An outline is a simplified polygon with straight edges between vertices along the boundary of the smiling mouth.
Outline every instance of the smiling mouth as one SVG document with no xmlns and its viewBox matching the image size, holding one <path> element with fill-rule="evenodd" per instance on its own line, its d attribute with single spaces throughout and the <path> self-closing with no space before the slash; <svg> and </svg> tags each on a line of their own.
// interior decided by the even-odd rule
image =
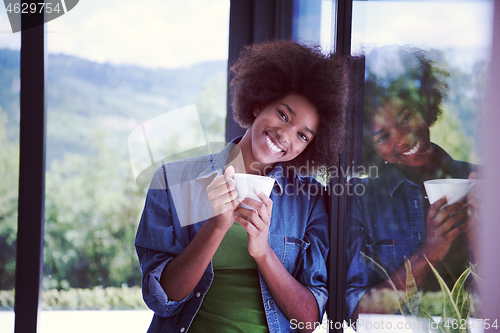
<svg viewBox="0 0 500 333">
<path fill-rule="evenodd" d="M 424 152 L 420 152 L 421 147 L 423 143 L 421 139 L 419 139 L 413 147 L 401 153 L 401 155 L 403 155 L 407 157 L 411 157 L 418 154 L 419 155 L 425 155 L 429 154 L 432 150 L 432 146 Z"/>
<path fill-rule="evenodd" d="M 267 144 L 269 148 L 273 151 L 277 153 L 285 153 L 284 149 L 283 149 L 277 145 L 272 142 L 270 135 L 266 133 L 265 135 Z"/>
</svg>

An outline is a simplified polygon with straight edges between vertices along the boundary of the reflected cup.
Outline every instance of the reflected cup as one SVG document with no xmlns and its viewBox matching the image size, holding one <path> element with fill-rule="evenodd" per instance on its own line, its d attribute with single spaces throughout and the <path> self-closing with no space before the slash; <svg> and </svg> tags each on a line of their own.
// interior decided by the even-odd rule
<svg viewBox="0 0 500 333">
<path fill-rule="evenodd" d="M 424 185 L 428 200 L 431 205 L 438 200 L 447 195 L 447 205 L 449 205 L 461 201 L 470 191 L 475 183 L 471 180 L 467 179 L 435 179 L 433 180 L 424 181 Z"/>
</svg>

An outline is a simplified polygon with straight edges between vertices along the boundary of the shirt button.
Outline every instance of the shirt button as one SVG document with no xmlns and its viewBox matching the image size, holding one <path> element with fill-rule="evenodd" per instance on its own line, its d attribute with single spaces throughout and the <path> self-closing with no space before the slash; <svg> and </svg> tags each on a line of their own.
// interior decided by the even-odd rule
<svg viewBox="0 0 500 333">
<path fill-rule="evenodd" d="M 200 297 L 201 293 L 200 295 L 200 292 L 197 292 L 196 295 L 196 297 Z"/>
<path fill-rule="evenodd" d="M 181 333 L 182 333 L 186 330 L 185 329 L 183 326 L 180 330 Z"/>
</svg>

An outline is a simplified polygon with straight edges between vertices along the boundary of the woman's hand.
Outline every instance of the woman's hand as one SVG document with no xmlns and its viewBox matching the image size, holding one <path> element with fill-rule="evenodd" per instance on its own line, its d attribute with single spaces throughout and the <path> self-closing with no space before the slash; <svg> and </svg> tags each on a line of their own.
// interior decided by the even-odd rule
<svg viewBox="0 0 500 333">
<path fill-rule="evenodd" d="M 216 227 L 228 230 L 234 222 L 233 213 L 240 203 L 233 178 L 234 178 L 234 168 L 230 165 L 223 175 L 217 176 L 207 188 L 208 199 L 210 203 L 212 213 L 210 214 L 214 219 Z"/>
<path fill-rule="evenodd" d="M 447 253 L 453 241 L 461 232 L 458 226 L 466 220 L 467 220 L 467 214 L 465 204 L 460 202 L 443 207 L 447 202 L 446 197 L 443 197 L 430 206 L 428 213 L 426 224 L 426 239 L 424 245 L 423 244 L 424 253 L 430 261 L 434 264 L 443 260 Z"/>
<path fill-rule="evenodd" d="M 478 205 L 476 185 L 474 185 L 470 192 L 466 195 L 466 205 L 465 207 L 469 218 L 467 222 L 460 226 L 462 232 L 468 236 L 470 234 L 476 231 L 478 210 Z M 479 178 L 476 172 L 470 172 L 468 179 L 471 180 L 475 180 Z"/>
<path fill-rule="evenodd" d="M 311 291 L 288 272 L 269 244 L 268 238 L 273 201 L 261 191 L 255 190 L 256 194 L 262 202 L 247 198 L 241 201 L 254 209 L 247 209 L 240 206 L 234 213 L 236 221 L 246 229 L 249 243 L 248 248 L 249 253 L 255 260 L 263 277 L 267 284 L 276 303 L 285 316 L 290 320 L 294 319 L 298 322 L 307 323 L 307 327 L 314 326 L 314 323 L 320 320 L 320 316 L 316 300 Z M 297 330 L 300 332 L 313 330 L 304 329 L 306 330 Z"/>
<path fill-rule="evenodd" d="M 261 191 L 256 188 L 255 192 L 262 202 L 257 201 L 246 197 L 242 202 L 253 208 L 253 210 L 241 207 L 241 205 L 234 213 L 234 217 L 237 222 L 246 229 L 249 241 L 248 250 L 251 256 L 256 259 L 263 257 L 271 253 L 272 251 L 268 241 L 268 235 L 273 201 Z"/>
<path fill-rule="evenodd" d="M 178 255 L 168 262 L 163 271 L 160 278 L 160 283 L 169 299 L 175 301 L 179 301 L 187 297 L 196 287 L 199 283 L 206 269 L 219 246 L 227 231 L 234 224 L 233 212 L 240 202 L 235 187 L 234 182 L 230 180 L 234 175 L 234 168 L 230 166 L 226 170 L 224 174 L 215 178 L 207 188 L 208 197 L 212 211 L 212 216 L 200 229 L 184 250 Z"/>
<path fill-rule="evenodd" d="M 478 208 L 479 201 L 477 197 L 477 183 L 466 196 L 466 204 L 465 208 L 467 212 L 468 218 L 467 222 L 461 225 L 460 228 L 461 232 L 464 234 L 471 249 L 474 254 L 477 250 L 478 228 L 478 214 L 479 206 Z M 479 178 L 476 172 L 470 172 L 468 179 L 471 180 L 475 180 Z"/>
</svg>

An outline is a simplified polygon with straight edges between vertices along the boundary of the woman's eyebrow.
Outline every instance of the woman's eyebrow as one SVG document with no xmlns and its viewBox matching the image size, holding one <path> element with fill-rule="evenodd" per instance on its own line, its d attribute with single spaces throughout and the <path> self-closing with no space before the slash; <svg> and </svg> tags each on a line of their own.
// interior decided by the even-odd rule
<svg viewBox="0 0 500 333">
<path fill-rule="evenodd" d="M 401 110 L 398 112 L 397 117 L 401 117 L 401 116 L 404 112 L 404 111 L 408 110 L 408 106 L 403 106 Z"/>
<path fill-rule="evenodd" d="M 284 103 L 281 103 L 279 104 L 285 106 L 288 111 L 294 116 L 296 116 L 297 115 L 295 111 L 293 111 L 293 109 L 288 105 Z M 309 132 L 314 136 L 315 135 L 313 131 L 306 126 L 305 125 L 305 129 Z"/>
<path fill-rule="evenodd" d="M 372 133 L 372 137 L 374 137 L 383 132 L 384 130 L 385 132 L 385 128 L 383 128 L 381 129 L 376 132 Z"/>
<path fill-rule="evenodd" d="M 288 105 L 284 103 L 279 104 L 285 106 L 290 113 L 294 116 L 296 116 L 296 112 L 292 110 L 292 108 Z"/>
</svg>

